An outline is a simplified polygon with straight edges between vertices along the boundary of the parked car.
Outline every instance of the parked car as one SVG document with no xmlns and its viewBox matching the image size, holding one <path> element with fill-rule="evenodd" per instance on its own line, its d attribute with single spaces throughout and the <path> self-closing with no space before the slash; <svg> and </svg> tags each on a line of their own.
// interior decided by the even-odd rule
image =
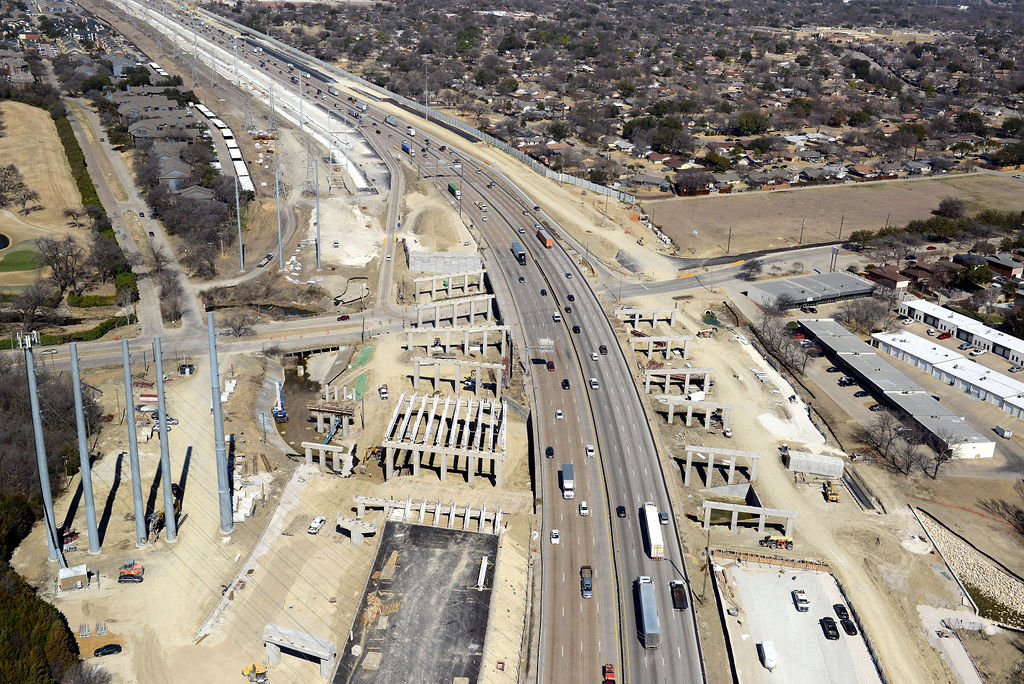
<svg viewBox="0 0 1024 684">
<path fill-rule="evenodd" d="M 115 643 L 107 644 L 95 649 L 94 654 L 95 657 L 107 656 L 108 655 L 118 654 L 122 652 L 122 646 Z"/>
<path fill-rule="evenodd" d="M 882 405 L 877 403 L 874 404 L 870 406 L 869 405 L 869 410 L 873 412 L 877 412 L 883 409 Z"/>
<path fill-rule="evenodd" d="M 837 367 L 833 366 L 830 367 L 825 370 L 830 373 L 831 373 L 842 372 L 840 371 L 842 370 Z"/>
<path fill-rule="evenodd" d="M 859 398 L 867 397 L 870 393 L 868 391 L 862 390 L 858 390 L 860 391 L 855 392 L 854 397 Z"/>
<path fill-rule="evenodd" d="M 1024 367 L 1016 365 L 1015 366 L 1011 366 L 1008 370 L 1008 372 L 1012 373 L 1016 373 L 1022 371 L 1020 370 L 1024 370 Z"/>
<path fill-rule="evenodd" d="M 982 349 L 975 349 L 970 352 L 969 353 L 970 356 L 975 357 L 982 355 L 986 353 L 986 350 Z"/>
<path fill-rule="evenodd" d="M 902 321 L 902 325 L 906 326 L 911 324 L 915 321 L 911 318 L 907 318 Z"/>
<path fill-rule="evenodd" d="M 952 337 L 952 334 L 948 332 L 943 332 L 943 333 L 938 334 L 937 339 L 942 340 L 948 339 Z"/>
<path fill-rule="evenodd" d="M 840 623 L 847 635 L 851 636 L 855 636 L 859 633 L 853 621 L 847 618 L 841 620 Z"/>
<path fill-rule="evenodd" d="M 830 617 L 825 617 L 819 620 L 826 639 L 831 640 L 839 640 L 839 632 L 835 620 Z"/>
<path fill-rule="evenodd" d="M 833 604 L 833 608 L 835 612 L 837 617 L 841 620 L 849 618 L 849 613 L 845 605 L 841 603 Z"/>
<path fill-rule="evenodd" d="M 312 522 L 307 530 L 308 534 L 314 535 L 318 533 L 322 528 L 326 522 L 326 517 L 322 516 L 317 516 Z"/>
<path fill-rule="evenodd" d="M 966 350 L 972 347 L 973 346 L 969 343 L 965 342 L 958 345 L 958 349 L 961 350 Z"/>
<path fill-rule="evenodd" d="M 937 331 L 933 328 L 928 328 L 926 332 L 927 335 L 932 336 L 936 335 Z"/>
</svg>

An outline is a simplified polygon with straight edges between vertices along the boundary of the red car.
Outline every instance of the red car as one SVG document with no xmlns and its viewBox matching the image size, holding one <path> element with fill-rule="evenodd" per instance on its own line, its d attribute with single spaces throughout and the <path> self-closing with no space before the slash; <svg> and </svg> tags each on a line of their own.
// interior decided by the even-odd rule
<svg viewBox="0 0 1024 684">
<path fill-rule="evenodd" d="M 547 361 L 547 370 L 550 371 L 554 371 L 555 369 L 555 365 L 553 361 Z"/>
<path fill-rule="evenodd" d="M 804 339 L 805 335 L 804 334 L 799 332 L 791 333 L 791 337 L 794 339 Z"/>
<path fill-rule="evenodd" d="M 344 315 L 340 315 L 337 317 L 337 321 L 345 321 L 350 319 L 350 315 L 342 314 Z"/>
<path fill-rule="evenodd" d="M 943 332 L 937 336 L 937 339 L 941 340 L 948 339 L 952 337 L 951 333 L 947 332 Z"/>
</svg>

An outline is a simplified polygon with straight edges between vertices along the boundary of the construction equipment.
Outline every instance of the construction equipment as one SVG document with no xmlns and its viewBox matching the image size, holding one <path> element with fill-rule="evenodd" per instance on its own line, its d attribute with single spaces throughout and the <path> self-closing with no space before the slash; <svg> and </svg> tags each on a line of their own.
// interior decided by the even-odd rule
<svg viewBox="0 0 1024 684">
<path fill-rule="evenodd" d="M 840 503 L 840 494 L 833 481 L 829 480 L 824 483 L 823 489 L 825 498 L 829 502 Z"/>
<path fill-rule="evenodd" d="M 153 537 L 159 534 L 163 529 L 166 524 L 166 516 L 165 509 L 161 509 L 160 511 L 150 514 L 146 520 L 149 531 L 149 536 Z M 181 510 L 182 490 L 178 484 L 172 483 L 171 488 L 173 500 L 175 522 L 179 519 Z"/>
<path fill-rule="evenodd" d="M 770 535 L 758 541 L 760 546 L 769 548 L 793 550 L 793 538 L 777 535 Z"/>
<path fill-rule="evenodd" d="M 277 380 L 277 401 L 272 410 L 273 417 L 276 423 L 284 423 L 288 422 L 288 415 L 285 409 L 283 394 L 283 386 L 281 382 Z"/>
<path fill-rule="evenodd" d="M 119 569 L 118 583 L 141 583 L 144 578 L 144 566 L 133 559 L 129 559 L 126 564 L 122 565 Z"/>
<path fill-rule="evenodd" d="M 614 664 L 604 664 L 602 669 L 602 673 L 604 680 L 604 684 L 614 684 L 615 678 L 615 668 Z"/>
<path fill-rule="evenodd" d="M 714 336 L 717 332 L 717 328 L 710 328 L 701 330 L 697 333 L 697 337 L 704 338 L 709 338 Z"/>
<path fill-rule="evenodd" d="M 265 666 L 254 663 L 243 669 L 242 674 L 247 677 L 249 682 L 253 682 L 264 683 L 268 682 L 267 669 Z"/>
</svg>

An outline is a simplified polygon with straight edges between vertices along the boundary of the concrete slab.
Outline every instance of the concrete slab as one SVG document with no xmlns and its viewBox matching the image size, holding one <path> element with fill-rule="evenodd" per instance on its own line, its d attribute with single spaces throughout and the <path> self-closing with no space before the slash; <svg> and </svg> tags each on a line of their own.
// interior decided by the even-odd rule
<svg viewBox="0 0 1024 684">
<path fill-rule="evenodd" d="M 388 521 L 354 623 L 352 637 L 346 645 L 334 680 L 335 684 L 392 684 L 396 682 L 450 682 L 464 676 L 470 681 L 479 681 L 498 541 L 495 535 Z M 482 592 L 475 589 L 481 558 L 491 556 Z"/>
</svg>

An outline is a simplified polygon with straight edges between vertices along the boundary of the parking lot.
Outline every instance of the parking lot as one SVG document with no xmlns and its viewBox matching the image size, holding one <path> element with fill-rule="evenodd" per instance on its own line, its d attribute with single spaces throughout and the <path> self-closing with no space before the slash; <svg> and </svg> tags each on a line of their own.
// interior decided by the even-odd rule
<svg viewBox="0 0 1024 684">
<path fill-rule="evenodd" d="M 839 627 L 839 640 L 827 640 L 819 621 L 828 615 L 840 623 L 832 604 L 845 603 L 834 577 L 829 573 L 749 564 L 733 564 L 726 567 L 727 578 L 739 616 L 727 616 L 729 639 L 735 654 L 739 682 L 818 682 L 867 684 L 881 681 L 864 640 L 852 606 L 848 606 L 851 617 L 857 625 L 858 636 L 849 636 Z M 771 673 L 759 661 L 759 647 L 765 641 L 772 641 L 777 655 L 777 664 Z M 803 589 L 810 603 L 809 612 L 797 612 L 791 594 L 794 589 Z"/>
</svg>

